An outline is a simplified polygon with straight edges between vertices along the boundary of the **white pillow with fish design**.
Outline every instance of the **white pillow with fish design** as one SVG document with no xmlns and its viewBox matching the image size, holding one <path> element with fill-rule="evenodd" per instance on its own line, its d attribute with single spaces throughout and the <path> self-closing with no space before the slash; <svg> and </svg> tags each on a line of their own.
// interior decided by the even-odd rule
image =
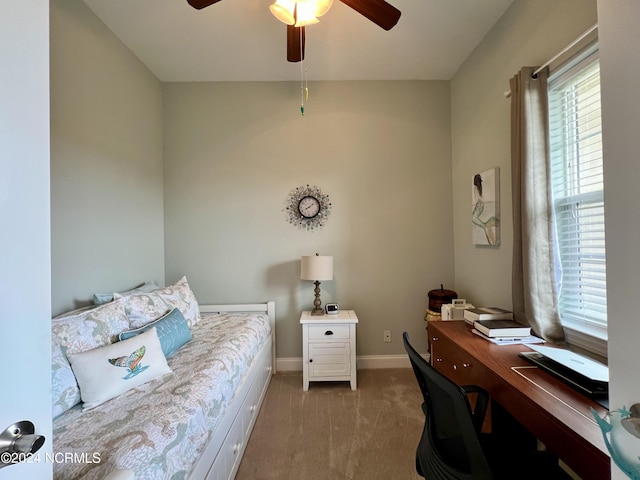
<svg viewBox="0 0 640 480">
<path fill-rule="evenodd" d="M 68 358 L 79 385 L 81 398 L 83 402 L 83 410 L 91 409 L 131 389 L 171 372 L 161 347 L 155 327 L 141 334 L 129 339 L 99 348 L 76 354 L 68 354 Z"/>
</svg>

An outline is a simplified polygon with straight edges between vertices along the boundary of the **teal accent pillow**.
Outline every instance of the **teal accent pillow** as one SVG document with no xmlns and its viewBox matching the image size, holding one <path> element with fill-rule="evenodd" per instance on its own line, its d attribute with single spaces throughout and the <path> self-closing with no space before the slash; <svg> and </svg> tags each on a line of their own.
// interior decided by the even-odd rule
<svg viewBox="0 0 640 480">
<path fill-rule="evenodd" d="M 167 358 L 173 354 L 183 345 L 192 339 L 192 335 L 185 318 L 179 309 L 175 308 L 167 314 L 152 322 L 137 329 L 123 332 L 119 334 L 119 340 L 126 340 L 142 333 L 154 327 L 156 328 L 157 333 L 163 352 Z"/>
</svg>

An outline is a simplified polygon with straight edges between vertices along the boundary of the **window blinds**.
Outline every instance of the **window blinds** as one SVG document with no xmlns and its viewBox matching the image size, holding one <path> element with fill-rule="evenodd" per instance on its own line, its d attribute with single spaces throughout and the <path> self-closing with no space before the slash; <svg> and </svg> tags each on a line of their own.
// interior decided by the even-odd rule
<svg viewBox="0 0 640 480">
<path fill-rule="evenodd" d="M 599 64 L 596 49 L 552 77 L 549 82 L 549 119 L 552 189 L 558 252 L 560 265 L 559 286 L 559 308 L 562 321 L 606 328 L 606 287 L 602 134 L 601 121 Z"/>
</svg>

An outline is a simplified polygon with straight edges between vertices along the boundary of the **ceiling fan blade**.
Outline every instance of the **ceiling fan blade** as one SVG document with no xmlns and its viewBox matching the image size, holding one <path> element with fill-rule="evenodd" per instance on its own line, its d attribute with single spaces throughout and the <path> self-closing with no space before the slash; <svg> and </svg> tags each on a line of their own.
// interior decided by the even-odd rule
<svg viewBox="0 0 640 480">
<path fill-rule="evenodd" d="M 396 25 L 402 13 L 396 8 L 383 0 L 341 0 L 341 1 L 385 30 L 389 30 Z"/>
<path fill-rule="evenodd" d="M 187 0 L 187 1 L 193 8 L 198 9 L 202 9 L 209 6 L 214 4 L 220 1 L 221 0 Z"/>
<path fill-rule="evenodd" d="M 292 25 L 287 25 L 287 60 L 290 62 L 299 62 L 304 59 L 305 49 L 305 27 L 295 27 Z"/>
</svg>

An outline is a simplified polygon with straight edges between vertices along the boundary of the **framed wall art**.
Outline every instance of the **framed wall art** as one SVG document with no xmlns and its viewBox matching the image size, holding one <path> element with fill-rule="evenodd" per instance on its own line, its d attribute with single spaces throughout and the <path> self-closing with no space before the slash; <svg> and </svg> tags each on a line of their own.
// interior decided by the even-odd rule
<svg viewBox="0 0 640 480">
<path fill-rule="evenodd" d="M 496 246 L 500 245 L 500 182 L 499 167 L 495 167 L 473 175 L 472 182 L 472 241 L 474 245 L 487 245 Z"/>
</svg>

